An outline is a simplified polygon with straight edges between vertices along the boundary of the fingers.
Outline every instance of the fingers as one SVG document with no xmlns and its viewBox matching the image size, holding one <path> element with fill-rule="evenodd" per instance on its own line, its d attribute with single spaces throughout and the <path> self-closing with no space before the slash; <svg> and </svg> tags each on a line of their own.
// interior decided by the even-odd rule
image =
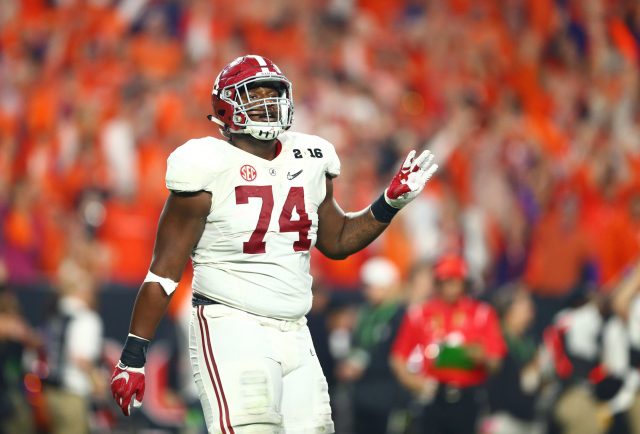
<svg viewBox="0 0 640 434">
<path fill-rule="evenodd" d="M 433 163 L 435 157 L 430 151 L 426 151 L 422 154 L 428 153 L 425 157 L 424 161 L 420 165 L 421 170 L 425 170 L 430 167 Z"/>
<path fill-rule="evenodd" d="M 429 150 L 424 150 L 414 161 L 412 167 L 412 171 L 424 170 L 432 164 L 435 157 Z"/>
<path fill-rule="evenodd" d="M 128 395 L 130 396 L 121 397 L 119 402 L 119 406 L 120 406 L 125 416 L 129 416 L 131 414 L 130 410 L 131 406 L 132 395 Z"/>
<path fill-rule="evenodd" d="M 433 174 L 438 169 L 438 165 L 433 163 L 435 156 L 428 150 L 424 150 L 413 162 L 411 168 L 411 172 L 421 171 L 422 173 L 419 177 L 420 179 L 424 178 L 425 183 Z"/>
<path fill-rule="evenodd" d="M 436 172 L 439 166 L 436 164 L 432 164 L 434 165 L 429 166 L 427 170 L 424 172 L 426 175 L 425 183 L 428 179 L 430 179 L 432 175 Z"/>
<path fill-rule="evenodd" d="M 132 407 L 140 407 L 144 391 L 134 392 L 126 389 L 124 390 L 117 390 L 112 393 L 115 401 L 122 411 L 125 416 L 130 416 Z M 135 394 L 137 399 L 132 399 Z M 136 401 L 139 403 L 136 405 Z"/>
<path fill-rule="evenodd" d="M 407 156 L 402 166 L 402 169 L 408 169 L 413 166 L 412 165 L 413 158 L 415 157 L 416 152 L 415 150 L 411 150 Z"/>
<path fill-rule="evenodd" d="M 407 156 L 402 166 L 402 170 L 410 169 L 410 172 L 414 172 L 420 169 L 425 170 L 432 165 L 435 157 L 429 150 L 425 150 L 416 158 L 414 158 L 416 154 L 416 150 L 411 150 Z"/>
<path fill-rule="evenodd" d="M 435 173 L 438 168 L 438 164 L 434 164 L 425 168 L 426 170 L 421 169 L 416 172 L 412 172 L 409 176 L 409 183 L 411 186 L 411 190 L 414 191 L 422 188 L 431 177 Z"/>
<path fill-rule="evenodd" d="M 136 399 L 141 403 L 137 406 L 140 406 L 142 402 L 144 397 L 145 389 L 145 383 L 143 382 L 136 392 Z"/>
<path fill-rule="evenodd" d="M 425 149 L 418 157 L 414 159 L 412 164 L 411 167 L 411 171 L 413 172 L 419 170 L 417 169 L 421 169 L 427 160 L 430 154 L 430 151 L 426 150 Z"/>
</svg>

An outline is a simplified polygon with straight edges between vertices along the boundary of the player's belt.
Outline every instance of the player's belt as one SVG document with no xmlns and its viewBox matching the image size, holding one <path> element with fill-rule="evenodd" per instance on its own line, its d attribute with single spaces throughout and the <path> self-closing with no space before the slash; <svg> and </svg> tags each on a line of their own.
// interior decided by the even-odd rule
<svg viewBox="0 0 640 434">
<path fill-rule="evenodd" d="M 193 291 L 192 296 L 192 305 L 193 307 L 210 305 L 217 304 L 221 304 L 221 303 L 217 301 L 204 296 Z"/>
</svg>

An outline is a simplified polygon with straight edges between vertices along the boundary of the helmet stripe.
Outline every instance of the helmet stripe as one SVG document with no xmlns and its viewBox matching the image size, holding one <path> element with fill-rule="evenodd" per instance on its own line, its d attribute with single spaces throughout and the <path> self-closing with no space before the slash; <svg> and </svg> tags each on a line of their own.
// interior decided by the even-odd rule
<svg viewBox="0 0 640 434">
<path fill-rule="evenodd" d="M 269 73 L 270 72 L 267 66 L 268 65 L 264 58 L 262 56 L 256 55 L 249 55 L 246 57 L 250 57 L 256 60 L 261 68 L 262 72 L 267 73 Z"/>
<path fill-rule="evenodd" d="M 212 90 L 212 95 L 216 93 L 220 78 L 222 74 L 223 70 L 221 71 L 220 71 L 215 80 L 214 83 Z"/>
</svg>

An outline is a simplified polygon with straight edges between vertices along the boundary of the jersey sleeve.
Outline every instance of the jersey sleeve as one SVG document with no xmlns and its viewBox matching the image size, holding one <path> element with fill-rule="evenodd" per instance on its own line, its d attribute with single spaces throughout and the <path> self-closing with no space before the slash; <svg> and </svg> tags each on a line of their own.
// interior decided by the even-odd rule
<svg viewBox="0 0 640 434">
<path fill-rule="evenodd" d="M 195 140 L 191 140 L 181 146 L 171 153 L 167 160 L 167 170 L 165 180 L 167 188 L 172 191 L 183 192 L 210 191 L 210 186 L 213 180 L 213 170 L 205 164 L 209 159 L 202 151 L 202 144 Z"/>
<path fill-rule="evenodd" d="M 337 177 L 340 173 L 341 169 L 341 164 L 338 156 L 334 146 L 331 142 L 317 136 L 316 137 L 325 157 L 325 172 L 329 177 L 333 178 Z"/>
<path fill-rule="evenodd" d="M 326 173 L 331 177 L 336 177 L 340 174 L 341 168 L 341 164 L 338 156 L 333 145 L 329 145 L 328 154 Z"/>
</svg>

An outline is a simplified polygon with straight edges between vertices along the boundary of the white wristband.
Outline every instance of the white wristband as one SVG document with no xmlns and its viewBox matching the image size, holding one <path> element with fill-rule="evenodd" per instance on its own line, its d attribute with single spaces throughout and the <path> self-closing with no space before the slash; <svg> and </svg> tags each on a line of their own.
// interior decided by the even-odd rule
<svg viewBox="0 0 640 434">
<path fill-rule="evenodd" d="M 149 271 L 144 280 L 144 282 L 154 282 L 159 283 L 167 295 L 171 295 L 176 289 L 179 284 L 168 278 L 164 278 L 157 275 Z"/>
<path fill-rule="evenodd" d="M 131 333 L 128 333 L 128 337 L 132 337 L 143 340 L 149 342 L 150 342 L 150 340 L 136 335 Z"/>
</svg>

